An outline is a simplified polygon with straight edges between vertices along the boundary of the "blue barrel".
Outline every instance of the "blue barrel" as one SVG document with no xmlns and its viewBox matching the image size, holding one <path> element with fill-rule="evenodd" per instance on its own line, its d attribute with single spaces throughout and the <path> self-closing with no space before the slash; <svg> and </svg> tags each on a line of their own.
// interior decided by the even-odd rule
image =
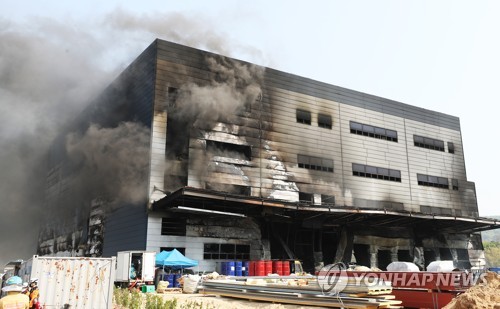
<svg viewBox="0 0 500 309">
<path fill-rule="evenodd" d="M 243 265 L 242 261 L 236 261 L 235 264 L 235 274 L 236 276 L 240 276 L 244 275 L 242 273 Z"/>
<path fill-rule="evenodd" d="M 221 274 L 223 275 L 227 275 L 227 262 L 221 262 Z"/>
<path fill-rule="evenodd" d="M 180 279 L 180 274 L 174 274 L 173 277 L 173 286 L 171 287 L 176 287 L 176 288 L 180 286 L 179 282 L 178 281 L 179 277 Z"/>
<path fill-rule="evenodd" d="M 249 263 L 250 263 L 249 261 L 245 261 L 244 264 L 242 271 L 243 275 L 245 276 L 249 276 Z"/>
<path fill-rule="evenodd" d="M 488 269 L 491 270 L 489 271 L 495 272 L 499 274 L 500 274 L 500 267 L 493 267 Z"/>
<path fill-rule="evenodd" d="M 227 263 L 227 273 L 226 275 L 230 276 L 234 276 L 235 274 L 235 263 L 234 261 L 230 261 L 228 262 Z"/>
<path fill-rule="evenodd" d="M 170 288 L 174 287 L 174 282 L 175 284 L 174 278 L 174 274 L 168 274 L 164 275 L 164 281 L 168 281 L 169 283 L 168 288 Z"/>
</svg>

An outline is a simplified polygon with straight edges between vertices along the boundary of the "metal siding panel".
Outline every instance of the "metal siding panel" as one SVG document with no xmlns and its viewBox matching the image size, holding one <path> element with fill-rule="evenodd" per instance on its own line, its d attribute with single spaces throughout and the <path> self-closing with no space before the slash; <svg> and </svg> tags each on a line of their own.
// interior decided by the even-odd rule
<svg viewBox="0 0 500 309">
<path fill-rule="evenodd" d="M 286 180 L 314 190 L 324 190 L 329 187 L 340 195 L 350 192 L 359 198 L 374 197 L 381 199 L 394 199 L 405 204 L 405 210 L 415 210 L 423 191 L 414 184 L 416 180 L 415 171 L 427 172 L 443 164 L 443 153 L 419 152 L 415 151 L 412 138 L 414 132 L 431 132 L 442 139 L 456 143 L 455 157 L 444 157 L 445 166 L 443 174 L 465 177 L 465 168 L 461 152 L 460 122 L 456 117 L 320 82 L 267 68 L 265 73 L 264 98 L 262 104 L 267 110 L 262 115 L 267 119 L 272 119 L 273 123 L 267 122 L 263 134 L 269 143 L 270 150 L 260 150 L 269 154 L 278 154 L 277 159 L 267 160 L 257 149 L 253 149 L 254 162 L 261 162 L 252 168 L 243 168 L 246 175 L 259 178 L 258 170 L 263 171 L 261 180 L 251 180 L 252 185 L 261 185 L 263 196 L 273 191 L 273 171 L 265 166 L 281 164 L 291 176 Z M 212 74 L 208 73 L 205 58 L 213 54 L 208 53 L 172 43 L 160 41 L 158 54 L 160 71 L 157 86 L 163 83 L 182 83 L 192 81 L 203 84 L 210 79 Z M 397 170 L 401 171 L 402 183 L 352 176 L 352 162 Z M 398 132 L 398 143 L 361 136 L 357 136 L 349 133 L 349 119 Z M 336 172 L 325 178 L 322 172 L 301 169 L 296 166 L 297 154 L 329 158 L 333 158 Z M 333 129 L 327 131 L 317 127 L 317 113 L 331 114 L 333 119 Z M 311 125 L 296 124 L 296 112 L 297 107 L 311 111 Z M 193 176 L 196 172 L 190 167 L 189 174 L 189 184 L 196 186 L 201 185 L 200 181 Z M 446 194 L 435 195 L 437 203 L 445 203 Z M 416 202 L 411 201 L 410 189 L 415 190 Z M 249 123 L 259 124 L 255 119 L 248 118 Z M 344 197 L 340 196 L 337 201 L 342 206 Z M 194 154 L 198 151 L 193 147 L 189 150 Z M 256 139 L 246 139 L 250 143 L 254 143 Z M 342 183 L 344 177 L 346 184 Z"/>
<path fill-rule="evenodd" d="M 302 93 L 338 102 L 400 117 L 415 120 L 456 130 L 460 130 L 460 123 L 457 117 L 433 111 L 382 98 L 359 92 L 315 81 L 309 79 L 270 69 L 266 69 L 266 79 L 270 85 L 288 90 Z"/>
<path fill-rule="evenodd" d="M 77 309 L 93 309 L 98 308 L 111 309 L 112 305 L 116 262 L 115 257 L 109 258 L 83 258 L 61 257 L 46 257 L 34 256 L 31 278 L 39 278 L 38 284 L 40 291 L 40 302 L 43 308 L 66 308 L 66 306 Z"/>
<path fill-rule="evenodd" d="M 104 232 L 103 256 L 109 256 L 116 255 L 117 251 L 136 250 L 145 250 L 146 246 L 147 220 L 147 214 L 144 204 L 143 206 L 135 205 L 124 205 L 110 214 L 105 222 Z"/>
</svg>

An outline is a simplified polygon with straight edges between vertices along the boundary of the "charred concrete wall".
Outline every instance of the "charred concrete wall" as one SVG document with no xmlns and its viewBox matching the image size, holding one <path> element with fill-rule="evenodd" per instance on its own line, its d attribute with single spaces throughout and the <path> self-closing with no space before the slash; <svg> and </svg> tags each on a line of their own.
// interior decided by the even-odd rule
<svg viewBox="0 0 500 309">
<path fill-rule="evenodd" d="M 207 216 L 165 213 L 151 213 L 149 217 L 149 222 L 148 243 L 147 250 L 159 252 L 161 248 L 176 248 L 180 250 L 184 250 L 186 256 L 199 261 L 199 265 L 196 271 L 213 271 L 217 269 L 217 263 L 222 260 L 232 260 L 236 259 L 245 260 L 251 259 L 255 260 L 263 258 L 270 258 L 269 248 L 267 244 L 261 240 L 261 233 L 259 225 L 252 218 L 231 218 L 219 216 L 211 218 Z M 221 245 L 242 245 L 249 249 L 248 256 L 242 255 L 238 258 L 227 258 L 227 256 L 221 256 L 212 258 L 212 256 L 206 256 L 207 251 L 206 246 L 210 244 Z M 166 232 L 162 233 L 162 224 L 169 224 L 166 222 L 161 223 L 164 217 L 185 218 L 185 230 L 179 235 L 166 235 Z"/>
</svg>

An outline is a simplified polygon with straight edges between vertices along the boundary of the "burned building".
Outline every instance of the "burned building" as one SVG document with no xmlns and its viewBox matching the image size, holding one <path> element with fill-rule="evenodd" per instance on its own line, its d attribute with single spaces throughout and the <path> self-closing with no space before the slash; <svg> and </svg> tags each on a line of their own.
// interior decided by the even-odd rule
<svg viewBox="0 0 500 309">
<path fill-rule="evenodd" d="M 159 250 L 174 248 L 199 261 L 199 270 L 214 270 L 216 262 L 227 260 L 300 259 L 309 272 L 320 265 L 341 261 L 382 268 L 392 261 L 411 261 L 423 266 L 434 260 L 454 259 L 462 267 L 470 267 L 469 251 L 482 249 L 479 231 L 499 227 L 499 222 L 479 217 L 474 183 L 467 180 L 459 118 L 328 84 L 158 39 L 151 44 L 56 140 L 50 155 L 46 207 L 59 216 L 59 224 L 46 224 L 40 235 L 39 254 L 113 255 L 122 250 Z M 91 151 L 97 132 L 109 134 L 117 130 L 118 141 L 104 138 L 98 151 L 108 155 L 105 165 L 93 161 L 98 155 Z"/>
</svg>

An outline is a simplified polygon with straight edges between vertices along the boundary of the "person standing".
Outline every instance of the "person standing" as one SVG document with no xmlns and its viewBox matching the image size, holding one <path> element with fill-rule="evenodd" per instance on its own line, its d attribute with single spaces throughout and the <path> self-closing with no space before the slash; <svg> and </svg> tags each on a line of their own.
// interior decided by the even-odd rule
<svg viewBox="0 0 500 309">
<path fill-rule="evenodd" d="M 29 304 L 29 308 L 32 309 L 40 309 L 40 304 L 38 299 L 39 297 L 39 290 L 37 284 L 38 284 L 38 280 L 37 278 L 33 278 L 30 280 L 29 289 L 30 290 L 29 297 L 30 301 Z"/>
<path fill-rule="evenodd" d="M 2 288 L 2 291 L 7 293 L 7 295 L 0 299 L 0 309 L 29 309 L 29 304 L 30 298 L 25 294 L 21 293 L 23 289 L 22 283 L 22 279 L 17 276 L 11 276 L 5 283 L 5 287 Z"/>
</svg>

